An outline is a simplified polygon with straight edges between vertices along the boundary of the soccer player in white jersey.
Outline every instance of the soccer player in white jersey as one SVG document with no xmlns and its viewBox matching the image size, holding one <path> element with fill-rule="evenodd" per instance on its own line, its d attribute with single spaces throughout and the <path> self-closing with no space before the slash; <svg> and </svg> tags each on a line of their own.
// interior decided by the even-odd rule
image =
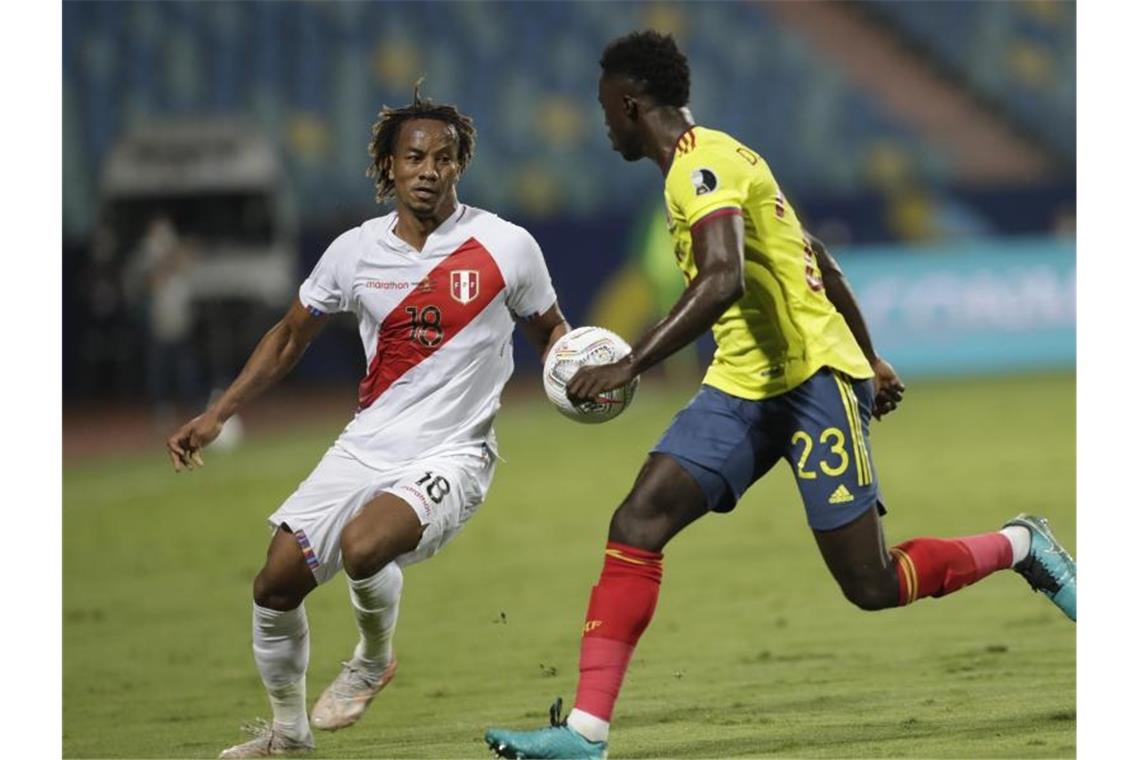
<svg viewBox="0 0 1140 760">
<path fill-rule="evenodd" d="M 497 455 L 492 425 L 503 387 L 513 369 L 511 334 L 516 320 L 541 355 L 567 330 L 538 244 L 524 229 L 458 201 L 456 183 L 472 158 L 475 140 L 473 121 L 452 107 L 421 99 L 417 88 L 410 106 L 383 109 L 372 131 L 370 175 L 376 180 L 378 202 L 394 199 L 395 211 L 341 234 L 329 246 L 284 317 L 260 341 L 238 378 L 210 407 L 171 436 L 166 445 L 176 472 L 202 465 L 201 449 L 216 438 L 227 418 L 290 371 L 333 312 L 350 311 L 357 315 L 368 371 L 359 388 L 359 410 L 310 475 L 269 519 L 274 531 L 265 563 L 253 583 L 253 651 L 273 712 L 272 722 L 254 729 L 254 738 L 222 752 L 223 759 L 311 752 L 315 745 L 306 709 L 305 680 L 310 644 L 303 598 L 344 567 L 360 638 L 351 659 L 313 707 L 312 726 L 331 731 L 356 723 L 376 693 L 392 679 L 398 665 L 392 647 L 402 585 L 402 568 L 433 555 L 455 536 L 487 496 Z"/>
</svg>

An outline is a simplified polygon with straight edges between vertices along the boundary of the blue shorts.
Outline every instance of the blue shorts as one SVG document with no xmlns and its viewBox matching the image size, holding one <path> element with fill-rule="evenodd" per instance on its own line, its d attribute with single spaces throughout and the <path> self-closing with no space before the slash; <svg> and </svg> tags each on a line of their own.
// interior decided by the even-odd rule
<svg viewBox="0 0 1140 760">
<path fill-rule="evenodd" d="M 873 401 L 872 380 L 853 380 L 826 367 L 789 392 L 762 400 L 744 400 L 705 384 L 675 419 L 652 451 L 672 456 L 702 487 L 712 511 L 730 512 L 745 491 L 783 457 L 792 466 L 810 525 L 815 530 L 830 530 L 851 522 L 875 504 L 884 513 L 872 460 L 868 433 Z"/>
</svg>

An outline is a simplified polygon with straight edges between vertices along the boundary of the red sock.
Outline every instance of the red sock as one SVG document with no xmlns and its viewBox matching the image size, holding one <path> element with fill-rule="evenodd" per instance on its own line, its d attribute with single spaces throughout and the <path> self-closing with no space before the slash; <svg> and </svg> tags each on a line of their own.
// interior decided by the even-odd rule
<svg viewBox="0 0 1140 760">
<path fill-rule="evenodd" d="M 899 607 L 928 596 L 941 597 L 973 583 L 998 570 L 1010 567 L 1012 563 L 1012 547 L 1009 540 L 1000 533 L 995 532 L 954 539 L 918 538 L 907 541 L 889 550 L 895 562 L 899 583 Z"/>
<path fill-rule="evenodd" d="M 583 632 L 579 666 L 580 676 L 575 704 L 575 708 L 606 721 L 610 720 L 625 673 L 638 640 L 652 618 L 658 597 L 662 572 L 662 554 L 609 541 L 600 579 L 592 591 Z"/>
</svg>

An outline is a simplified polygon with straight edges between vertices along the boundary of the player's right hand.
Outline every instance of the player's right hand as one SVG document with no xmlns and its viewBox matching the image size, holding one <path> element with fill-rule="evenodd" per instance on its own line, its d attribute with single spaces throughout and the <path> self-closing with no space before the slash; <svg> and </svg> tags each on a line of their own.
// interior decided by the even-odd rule
<svg viewBox="0 0 1140 760">
<path fill-rule="evenodd" d="M 886 361 L 880 358 L 871 363 L 874 374 L 874 386 L 875 394 L 873 416 L 880 420 L 886 415 L 895 410 L 902 401 L 905 386 L 892 366 Z"/>
<path fill-rule="evenodd" d="M 575 405 L 588 400 L 595 400 L 604 392 L 628 385 L 634 378 L 631 355 L 627 354 L 624 358 L 608 364 L 581 366 L 567 384 L 566 389 L 567 398 Z"/>
<path fill-rule="evenodd" d="M 169 438 L 166 445 L 175 471 L 180 472 L 184 469 L 192 470 L 205 465 L 199 451 L 217 438 L 221 431 L 223 422 L 208 412 L 194 418 L 181 427 L 176 433 Z"/>
</svg>

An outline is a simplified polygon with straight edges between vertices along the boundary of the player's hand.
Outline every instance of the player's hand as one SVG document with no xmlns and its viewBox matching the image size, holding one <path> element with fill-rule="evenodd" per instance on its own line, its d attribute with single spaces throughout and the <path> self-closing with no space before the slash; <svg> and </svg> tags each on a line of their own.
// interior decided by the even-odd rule
<svg viewBox="0 0 1140 760">
<path fill-rule="evenodd" d="M 632 381 L 635 376 L 630 358 L 626 357 L 614 363 L 581 367 L 570 380 L 566 389 L 568 399 L 575 405 L 588 400 L 595 400 L 604 392 L 625 386 Z"/>
<path fill-rule="evenodd" d="M 895 410 L 902 401 L 905 386 L 891 365 L 885 360 L 879 358 L 872 362 L 874 388 L 875 394 L 873 415 L 877 420 Z"/>
<path fill-rule="evenodd" d="M 180 472 L 184 469 L 192 470 L 204 465 L 200 450 L 217 438 L 221 431 L 223 422 L 214 415 L 207 412 L 187 422 L 165 443 L 175 471 Z"/>
</svg>

